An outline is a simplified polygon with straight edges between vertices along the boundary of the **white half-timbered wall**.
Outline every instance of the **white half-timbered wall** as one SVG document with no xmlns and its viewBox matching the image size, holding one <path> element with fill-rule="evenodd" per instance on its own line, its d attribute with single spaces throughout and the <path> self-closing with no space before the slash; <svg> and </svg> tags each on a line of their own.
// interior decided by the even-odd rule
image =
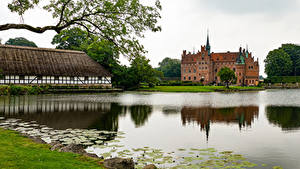
<svg viewBox="0 0 300 169">
<path fill-rule="evenodd" d="M 6 76 L 8 75 L 1 77 L 0 78 L 0 84 L 77 84 L 81 85 L 92 84 L 111 84 L 111 77 L 79 77 L 53 76 L 20 76 L 14 75 Z"/>
</svg>

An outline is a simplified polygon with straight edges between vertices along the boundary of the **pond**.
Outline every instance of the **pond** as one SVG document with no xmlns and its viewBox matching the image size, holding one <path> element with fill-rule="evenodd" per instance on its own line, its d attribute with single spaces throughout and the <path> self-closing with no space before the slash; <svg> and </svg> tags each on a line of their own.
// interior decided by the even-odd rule
<svg viewBox="0 0 300 169">
<path fill-rule="evenodd" d="M 172 152 L 178 156 L 193 153 L 187 151 L 198 148 L 203 149 L 213 148 L 218 151 L 232 151 L 237 154 L 241 154 L 249 161 L 269 169 L 276 165 L 288 169 L 299 168 L 300 164 L 300 90 L 270 90 L 255 92 L 225 93 L 139 93 L 133 92 L 117 93 L 95 94 L 65 95 L 46 95 L 32 96 L 0 97 L 0 116 L 9 119 L 20 119 L 24 122 L 34 121 L 39 124 L 56 130 L 77 129 L 88 129 L 94 131 L 113 131 L 123 133 L 119 140 L 115 140 L 119 145 L 123 145 L 128 149 L 150 147 L 165 152 Z M 101 155 L 103 149 L 89 146 L 88 151 Z"/>
</svg>

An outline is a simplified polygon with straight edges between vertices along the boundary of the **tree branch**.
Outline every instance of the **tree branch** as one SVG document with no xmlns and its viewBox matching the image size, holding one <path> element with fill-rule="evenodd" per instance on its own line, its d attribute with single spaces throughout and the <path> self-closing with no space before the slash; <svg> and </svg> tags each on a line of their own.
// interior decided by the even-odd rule
<svg viewBox="0 0 300 169">
<path fill-rule="evenodd" d="M 3 24 L 5 25 L 0 25 L 0 31 L 2 31 L 12 29 L 24 29 L 37 33 L 44 33 L 45 31 L 52 30 L 56 31 L 58 34 L 62 30 L 61 27 L 53 26 L 38 27 L 34 27 L 30 25 L 24 24 Z"/>
</svg>

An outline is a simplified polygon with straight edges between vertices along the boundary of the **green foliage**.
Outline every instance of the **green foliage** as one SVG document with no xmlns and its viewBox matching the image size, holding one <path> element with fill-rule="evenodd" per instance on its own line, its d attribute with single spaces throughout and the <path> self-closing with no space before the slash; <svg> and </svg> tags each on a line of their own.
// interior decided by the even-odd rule
<svg viewBox="0 0 300 169">
<path fill-rule="evenodd" d="M 163 72 L 165 78 L 166 77 L 181 77 L 181 61 L 178 59 L 165 58 L 164 60 L 163 58 L 163 61 L 159 63 L 159 67 L 156 69 Z"/>
<path fill-rule="evenodd" d="M 268 77 L 267 80 L 266 78 L 264 82 L 267 83 L 300 83 L 300 76 L 274 76 L 272 77 Z"/>
<path fill-rule="evenodd" d="M 159 78 L 162 76 L 162 72 L 160 72 L 152 68 L 153 67 L 149 64 L 150 60 L 146 59 L 146 57 L 142 56 L 140 57 L 136 57 L 133 61 L 132 59 L 131 64 L 129 68 L 125 66 L 120 66 L 119 68 L 120 70 L 116 73 L 118 78 L 119 78 L 118 86 L 122 87 L 126 89 L 135 89 L 140 88 L 143 82 L 149 86 L 153 86 L 155 85 L 159 82 Z"/>
<path fill-rule="evenodd" d="M 9 85 L 0 85 L 0 95 L 34 95 L 38 94 L 47 93 L 49 86 L 27 86 Z"/>
<path fill-rule="evenodd" d="M 97 164 L 98 161 L 90 158 L 71 153 L 63 153 L 55 151 L 51 151 L 49 145 L 35 143 L 29 139 L 21 136 L 15 132 L 6 130 L 0 128 L 0 168 L 29 168 L 33 169 L 44 168 L 89 168 L 103 168 Z"/>
<path fill-rule="evenodd" d="M 72 29 L 67 29 L 62 31 L 58 34 L 54 36 L 51 43 L 56 46 L 57 49 L 75 50 L 79 50 L 80 51 L 84 49 L 83 45 L 90 44 L 93 42 L 94 37 L 90 37 L 88 36 L 88 32 L 81 30 L 83 29 L 77 28 L 70 28 Z"/>
<path fill-rule="evenodd" d="M 25 38 L 21 37 L 16 37 L 18 38 L 11 38 L 4 44 L 8 45 L 23 46 L 33 47 L 37 47 L 37 46 L 34 42 L 30 41 Z"/>
<path fill-rule="evenodd" d="M 35 8 L 41 8 L 50 13 L 57 24 L 43 27 L 34 27 L 30 25 L 20 24 L 10 24 L 3 26 L 2 30 L 15 29 L 26 29 L 38 33 L 42 33 L 48 30 L 53 30 L 59 33 L 63 30 L 73 28 L 85 29 L 90 34 L 109 41 L 113 43 L 120 53 L 131 58 L 142 55 L 145 51 L 143 46 L 140 44 L 138 39 L 144 37 L 144 32 L 149 30 L 153 32 L 161 31 L 161 27 L 156 25 L 161 17 L 160 12 L 162 8 L 159 0 L 157 0 L 153 6 L 146 6 L 138 0 L 79 0 L 75 1 L 69 0 L 53 0 L 49 1 L 43 0 L 11 0 L 8 6 L 9 10 L 22 16 L 27 10 Z"/>
<path fill-rule="evenodd" d="M 276 49 L 272 51 L 270 51 L 265 61 L 266 64 L 265 71 L 267 73 L 268 77 L 277 76 L 299 76 L 300 74 L 300 47 L 299 45 L 291 44 L 284 44 L 278 49 Z"/>
<path fill-rule="evenodd" d="M 281 48 L 282 49 L 289 55 L 293 63 L 292 68 L 292 72 L 289 74 L 292 76 L 300 76 L 300 47 L 299 45 L 291 44 L 283 44 Z"/>
<path fill-rule="evenodd" d="M 185 81 L 163 81 L 158 84 L 160 86 L 203 86 L 203 83 L 199 82 Z"/>
<path fill-rule="evenodd" d="M 222 82 L 226 83 L 227 88 L 229 88 L 229 83 L 233 83 L 236 79 L 235 72 L 229 68 L 227 67 L 223 67 L 218 73 L 217 75 L 219 76 Z"/>
</svg>

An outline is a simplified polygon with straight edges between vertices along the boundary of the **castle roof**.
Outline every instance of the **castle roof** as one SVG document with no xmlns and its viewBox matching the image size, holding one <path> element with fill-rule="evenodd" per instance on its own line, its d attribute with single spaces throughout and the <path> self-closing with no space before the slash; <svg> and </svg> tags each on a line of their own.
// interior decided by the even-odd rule
<svg viewBox="0 0 300 169">
<path fill-rule="evenodd" d="M 5 45 L 0 45 L 0 66 L 1 74 L 6 75 L 17 75 L 40 76 L 75 76 L 79 77 L 92 76 L 96 77 L 100 76 L 104 77 L 104 76 L 108 77 L 112 75 L 106 70 L 102 66 L 87 55 L 83 52 L 79 51 L 64 50 L 41 48 L 26 47 Z"/>
</svg>

